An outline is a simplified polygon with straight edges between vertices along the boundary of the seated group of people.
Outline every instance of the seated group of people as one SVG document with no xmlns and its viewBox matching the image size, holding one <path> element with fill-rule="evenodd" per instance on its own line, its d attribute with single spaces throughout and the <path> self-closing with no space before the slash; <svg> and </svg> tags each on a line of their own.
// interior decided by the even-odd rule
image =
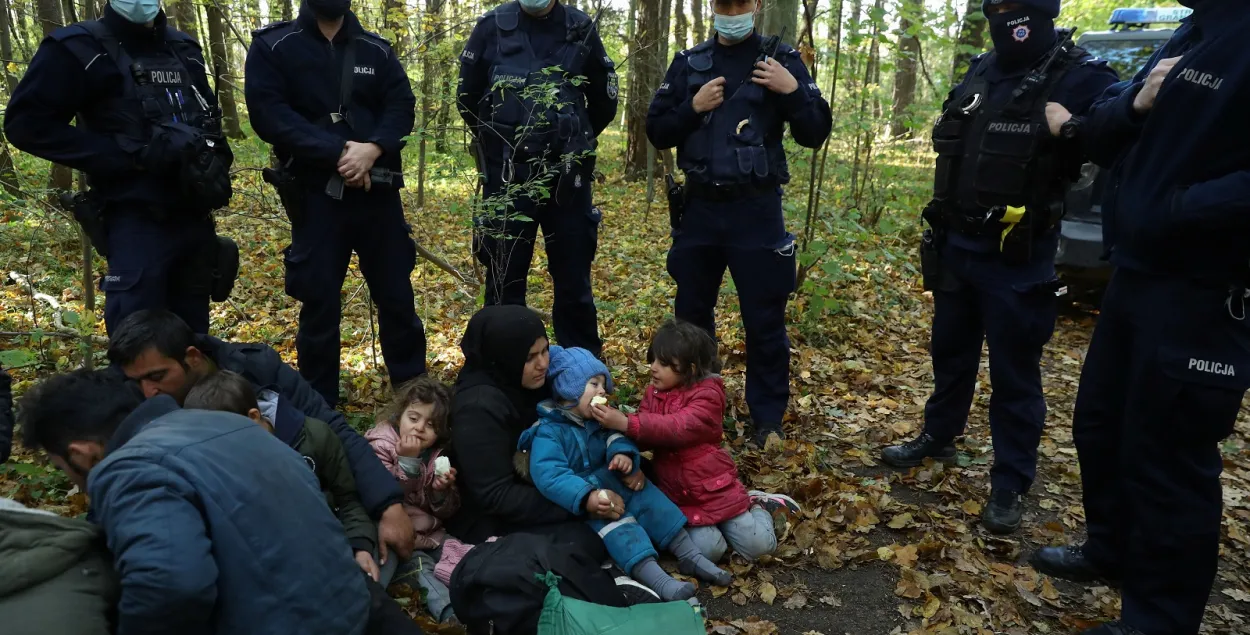
<svg viewBox="0 0 1250 635">
<path fill-rule="evenodd" d="M 659 548 L 675 555 L 680 573 L 714 585 L 729 585 L 732 575 L 716 565 L 730 549 L 751 560 L 776 550 L 773 511 L 798 508 L 787 496 L 747 490 L 722 442 L 725 395 L 715 341 L 695 325 L 671 322 L 658 328 L 648 353 L 652 377 L 635 415 L 607 405 L 614 384 L 609 369 L 587 350 L 549 346 L 542 319 L 524 306 L 493 306 L 475 313 L 460 344 L 466 360 L 453 388 L 425 375 L 395 389 L 394 402 L 363 437 L 267 345 L 230 343 L 196 334 L 171 312 L 141 311 L 126 318 L 109 343 L 110 369 L 59 374 L 29 389 L 18 405 L 23 444 L 41 450 L 90 497 L 88 521 L 56 517 L 0 499 L 0 552 L 18 549 L 24 557 L 0 553 L 0 621 L 20 633 L 383 633 L 421 632 L 384 590 L 394 580 L 420 587 L 430 617 L 443 623 L 457 620 L 448 587 L 455 567 L 478 544 L 517 532 L 555 536 L 566 549 L 610 556 L 617 566 L 664 601 L 694 600 L 695 586 L 671 577 L 657 562 Z"/>
</svg>

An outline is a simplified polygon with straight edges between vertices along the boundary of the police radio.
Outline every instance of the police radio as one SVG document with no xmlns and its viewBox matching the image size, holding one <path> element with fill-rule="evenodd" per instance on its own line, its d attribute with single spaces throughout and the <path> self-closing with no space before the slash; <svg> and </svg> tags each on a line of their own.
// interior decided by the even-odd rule
<svg viewBox="0 0 1250 635">
<path fill-rule="evenodd" d="M 1051 67 L 1060 56 L 1067 56 L 1075 45 L 1073 39 L 1076 29 L 1059 29 L 1059 40 L 1044 63 L 1030 71 L 1019 85 L 1013 90 L 1012 97 L 1013 101 L 1036 88 L 1045 84 Z"/>
</svg>

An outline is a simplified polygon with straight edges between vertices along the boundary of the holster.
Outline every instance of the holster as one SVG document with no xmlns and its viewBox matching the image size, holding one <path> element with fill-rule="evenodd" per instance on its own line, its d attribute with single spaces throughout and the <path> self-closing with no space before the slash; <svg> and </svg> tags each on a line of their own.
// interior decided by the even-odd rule
<svg viewBox="0 0 1250 635">
<path fill-rule="evenodd" d="M 680 229 L 682 219 L 684 215 L 685 207 L 685 188 L 683 184 L 677 183 L 671 174 L 666 174 L 665 178 L 669 211 L 670 226 L 673 231 Z"/>
<path fill-rule="evenodd" d="M 920 249 L 922 284 L 924 291 L 933 291 L 941 289 L 943 285 L 944 271 L 941 261 L 937 235 L 933 229 L 926 229 L 923 234 Z"/>
<path fill-rule="evenodd" d="M 263 180 L 274 187 L 290 222 L 294 225 L 302 218 L 303 212 L 304 194 L 297 181 L 295 176 L 289 166 L 281 166 L 276 168 L 263 168 L 262 173 Z"/>
<path fill-rule="evenodd" d="M 60 203 L 62 207 L 70 211 L 74 218 L 82 227 L 95 250 L 103 256 L 108 257 L 108 245 L 104 214 L 105 204 L 88 191 L 75 193 L 64 192 L 60 196 Z"/>
</svg>

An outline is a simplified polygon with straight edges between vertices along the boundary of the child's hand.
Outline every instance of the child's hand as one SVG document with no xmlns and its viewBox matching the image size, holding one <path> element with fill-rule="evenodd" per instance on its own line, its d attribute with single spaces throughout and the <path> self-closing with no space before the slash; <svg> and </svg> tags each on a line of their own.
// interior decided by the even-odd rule
<svg viewBox="0 0 1250 635">
<path fill-rule="evenodd" d="M 364 551 L 355 551 L 355 559 L 361 570 L 367 574 L 374 582 L 378 582 L 380 578 L 380 573 L 377 565 L 371 553 Z"/>
<path fill-rule="evenodd" d="M 422 452 L 426 449 L 425 445 L 417 434 L 413 433 L 402 437 L 397 447 L 397 454 L 401 456 L 413 458 L 419 457 Z"/>
<path fill-rule="evenodd" d="M 601 405 L 592 405 L 591 410 L 593 418 L 597 420 L 605 428 L 619 432 L 626 432 L 628 428 L 628 417 L 617 409 Z"/>
<path fill-rule="evenodd" d="M 457 471 L 452 467 L 447 473 L 440 475 L 435 475 L 433 482 L 433 490 L 442 492 L 453 486 L 456 480 Z"/>
<path fill-rule="evenodd" d="M 585 508 L 591 518 L 614 521 L 619 519 L 624 509 L 623 499 L 617 494 L 609 490 L 600 489 L 591 492 L 586 501 Z"/>
<path fill-rule="evenodd" d="M 633 462 L 631 458 L 622 454 L 616 454 L 610 463 L 609 469 L 627 475 L 633 471 Z"/>
<path fill-rule="evenodd" d="M 635 492 L 640 491 L 646 486 L 646 479 L 642 470 L 639 470 L 631 475 L 622 475 L 621 478 L 622 482 L 630 489 Z"/>
</svg>

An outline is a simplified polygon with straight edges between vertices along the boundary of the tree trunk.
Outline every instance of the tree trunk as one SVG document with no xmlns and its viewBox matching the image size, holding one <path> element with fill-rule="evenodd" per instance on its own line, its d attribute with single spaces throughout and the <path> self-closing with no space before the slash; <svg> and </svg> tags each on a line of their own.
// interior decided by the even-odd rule
<svg viewBox="0 0 1250 635">
<path fill-rule="evenodd" d="M 629 74 L 629 88 L 627 96 L 628 127 L 625 177 L 630 180 L 637 180 L 644 177 L 648 168 L 648 151 L 649 143 L 646 136 L 645 121 L 650 98 L 660 82 L 663 71 L 663 61 L 660 57 L 660 41 L 663 35 L 661 28 L 661 0 L 638 0 L 638 18 L 635 29 L 635 37 L 631 46 L 631 56 Z"/>
<path fill-rule="evenodd" d="M 952 62 L 952 84 L 959 82 L 968 67 L 970 60 L 984 48 L 986 22 L 982 13 L 982 0 L 967 0 L 966 8 L 956 44 Z"/>
<path fill-rule="evenodd" d="M 102 7 L 93 0 L 84 0 L 82 19 L 85 20 L 95 20 L 100 18 L 102 13 Z"/>
<path fill-rule="evenodd" d="M 207 19 L 216 91 L 223 115 L 223 128 L 227 137 L 244 139 L 235 98 L 224 25 L 225 19 L 218 4 L 214 2 L 207 6 Z"/>
<path fill-rule="evenodd" d="M 62 0 L 62 16 L 63 14 L 65 24 L 72 24 L 78 22 L 76 7 L 73 0 Z"/>
<path fill-rule="evenodd" d="M 760 31 L 762 35 L 768 36 L 781 34 L 784 30 L 783 41 L 793 46 L 798 38 L 797 28 L 798 22 L 799 0 L 772 0 L 765 3 L 760 26 Z"/>
<path fill-rule="evenodd" d="M 37 19 L 45 38 L 53 31 L 62 25 L 62 7 L 59 0 L 38 0 L 36 5 Z M 72 187 L 72 172 L 68 167 L 53 163 L 49 174 L 49 202 L 56 204 L 60 192 L 69 191 Z"/>
<path fill-rule="evenodd" d="M 405 9 L 405 4 L 403 0 L 385 0 L 382 4 L 383 16 L 383 27 L 381 35 L 391 41 L 397 57 L 403 58 L 402 43 L 405 35 L 407 20 Z M 428 58 L 432 46 L 426 48 L 425 54 Z M 433 33 L 428 29 L 425 33 Z"/>
<path fill-rule="evenodd" d="M 688 23 L 685 11 L 684 2 L 681 0 L 673 0 L 675 48 L 679 51 L 684 50 L 688 48 Z"/>
<path fill-rule="evenodd" d="M 14 60 L 12 41 L 10 33 L 10 9 L 8 0 L 0 0 L 0 55 L 5 60 Z M 17 85 L 17 77 L 8 71 L 8 64 L 5 62 L 0 65 L 4 67 L 5 85 L 10 96 Z"/>
<path fill-rule="evenodd" d="M 433 120 L 436 86 L 435 76 L 440 66 L 433 53 L 442 38 L 444 0 L 427 0 L 426 5 L 424 32 L 429 33 L 429 41 L 424 45 L 425 53 L 422 62 L 422 69 L 420 109 L 420 132 L 418 173 L 418 207 L 423 209 L 425 202 L 425 189 L 427 158 L 427 141 L 430 136 L 430 130 Z"/>
<path fill-rule="evenodd" d="M 282 20 L 287 21 L 292 20 L 294 15 L 293 8 L 294 0 L 278 0 L 282 5 Z"/>
<path fill-rule="evenodd" d="M 914 102 L 917 78 L 917 62 L 920 52 L 918 32 L 923 26 L 923 0 L 904 0 L 901 6 L 893 100 L 892 120 L 890 133 L 892 137 L 911 136 L 908 121 L 909 110 Z"/>
<path fill-rule="evenodd" d="M 10 147 L 5 138 L 2 129 L 0 129 L 0 185 L 9 195 L 14 197 L 18 196 L 20 186 L 17 177 Z"/>
<path fill-rule="evenodd" d="M 690 0 L 691 12 L 692 13 L 693 39 L 695 45 L 710 37 L 709 31 L 705 28 L 703 8 L 704 7 L 703 0 Z"/>
<path fill-rule="evenodd" d="M 198 42 L 202 42 L 199 34 L 198 15 L 198 7 L 193 0 L 177 0 L 177 2 L 171 2 L 167 5 L 167 9 L 176 20 L 176 28 L 186 33 Z"/>
</svg>

